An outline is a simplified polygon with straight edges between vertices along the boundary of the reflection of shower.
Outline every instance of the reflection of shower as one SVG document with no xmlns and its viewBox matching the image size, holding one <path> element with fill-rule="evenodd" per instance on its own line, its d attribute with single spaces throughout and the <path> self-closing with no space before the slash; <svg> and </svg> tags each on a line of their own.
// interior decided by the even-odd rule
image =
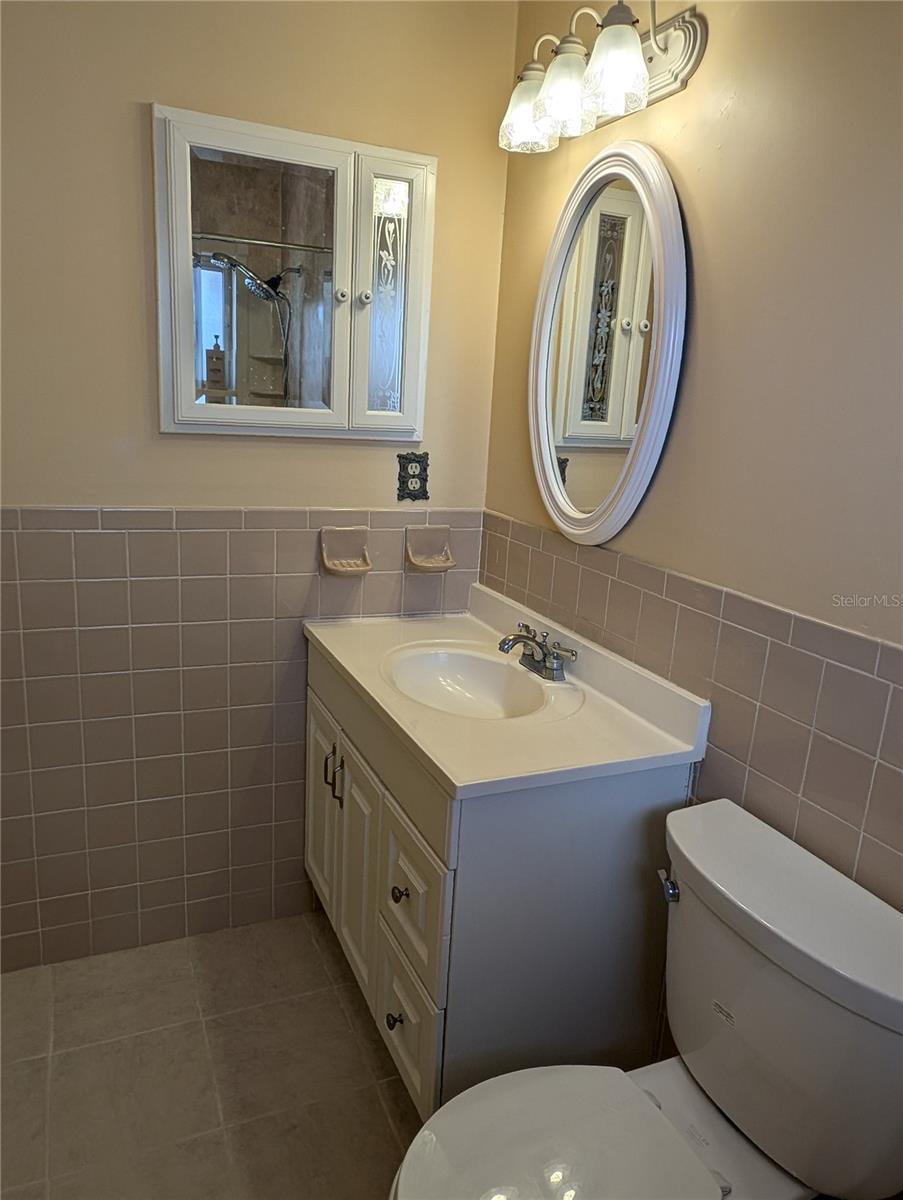
<svg viewBox="0 0 903 1200">
<path fill-rule="evenodd" d="M 300 266 L 287 268 L 267 280 L 263 280 L 242 262 L 230 255 L 220 252 L 214 252 L 209 257 L 209 261 L 215 265 L 230 270 L 237 271 L 242 275 L 245 286 L 255 296 L 265 301 L 274 303 L 279 323 L 282 346 L 283 380 L 283 406 L 288 405 L 290 401 L 289 390 L 289 338 L 292 320 L 292 305 L 288 296 L 281 288 L 284 277 L 289 274 L 302 274 Z M 280 302 L 285 305 L 285 313 L 280 306 Z"/>
</svg>

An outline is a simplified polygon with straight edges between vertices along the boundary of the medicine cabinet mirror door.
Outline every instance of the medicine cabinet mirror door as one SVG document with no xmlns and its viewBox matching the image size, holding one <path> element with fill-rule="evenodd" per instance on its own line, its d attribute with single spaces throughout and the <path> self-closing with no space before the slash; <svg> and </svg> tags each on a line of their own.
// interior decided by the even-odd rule
<svg viewBox="0 0 903 1200">
<path fill-rule="evenodd" d="M 668 431 L 681 363 L 685 310 L 685 256 L 681 222 L 673 187 L 662 162 L 647 145 L 623 141 L 604 150 L 580 175 L 563 209 L 548 252 L 534 319 L 530 382 L 530 426 L 534 468 L 544 503 L 559 529 L 577 543 L 598 544 L 613 536 L 632 516 L 651 481 Z"/>
<path fill-rule="evenodd" d="M 164 431 L 418 439 L 422 426 L 435 167 L 434 159 L 154 105 L 160 327 L 161 427 Z"/>
</svg>

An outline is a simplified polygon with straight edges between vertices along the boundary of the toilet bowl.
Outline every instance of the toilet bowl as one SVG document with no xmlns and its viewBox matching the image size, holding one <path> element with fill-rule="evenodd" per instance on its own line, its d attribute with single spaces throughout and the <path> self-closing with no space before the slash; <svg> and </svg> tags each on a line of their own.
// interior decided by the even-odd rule
<svg viewBox="0 0 903 1200">
<path fill-rule="evenodd" d="M 806 1200 L 820 1193 L 850 1200 L 884 1200 L 903 1190 L 903 916 L 727 799 L 671 813 L 666 824 L 671 867 L 667 973 L 668 1018 L 680 1056 L 626 1073 L 605 1066 L 548 1066 L 517 1071 L 488 1080 L 450 1099 L 429 1118 L 408 1149 L 393 1186 L 392 1200 L 721 1200 Z"/>
<path fill-rule="evenodd" d="M 626 1074 L 612 1068 L 585 1066 L 544 1067 L 507 1074 L 469 1089 L 438 1110 L 414 1139 L 396 1178 L 391 1200 L 718 1200 L 729 1194 L 732 1200 L 809 1200 L 815 1193 L 775 1165 L 732 1125 L 699 1088 L 678 1057 Z"/>
</svg>

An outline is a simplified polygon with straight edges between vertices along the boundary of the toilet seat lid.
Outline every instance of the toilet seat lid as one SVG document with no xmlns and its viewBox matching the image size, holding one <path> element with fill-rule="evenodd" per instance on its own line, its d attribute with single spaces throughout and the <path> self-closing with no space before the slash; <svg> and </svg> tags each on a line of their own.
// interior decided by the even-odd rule
<svg viewBox="0 0 903 1200">
<path fill-rule="evenodd" d="M 648 1097 L 625 1073 L 609 1067 L 563 1066 L 525 1070 L 496 1077 L 457 1096 L 432 1115 L 410 1146 L 397 1176 L 397 1200 L 721 1200 L 721 1189 L 713 1176 Z"/>
</svg>

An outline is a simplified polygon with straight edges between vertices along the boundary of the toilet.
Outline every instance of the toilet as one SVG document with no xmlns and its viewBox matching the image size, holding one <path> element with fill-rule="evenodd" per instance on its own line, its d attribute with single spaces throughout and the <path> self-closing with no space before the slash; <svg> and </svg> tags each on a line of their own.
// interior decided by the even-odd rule
<svg viewBox="0 0 903 1200">
<path fill-rule="evenodd" d="M 727 799 L 673 811 L 666 820 L 672 879 L 664 881 L 668 899 L 667 1012 L 679 1056 L 626 1073 L 604 1066 L 545 1066 L 504 1074 L 459 1094 L 433 1113 L 411 1144 L 396 1177 L 391 1200 L 721 1200 L 802 1200 L 821 1194 L 847 1200 L 884 1200 L 903 1190 L 903 915 Z"/>
</svg>

